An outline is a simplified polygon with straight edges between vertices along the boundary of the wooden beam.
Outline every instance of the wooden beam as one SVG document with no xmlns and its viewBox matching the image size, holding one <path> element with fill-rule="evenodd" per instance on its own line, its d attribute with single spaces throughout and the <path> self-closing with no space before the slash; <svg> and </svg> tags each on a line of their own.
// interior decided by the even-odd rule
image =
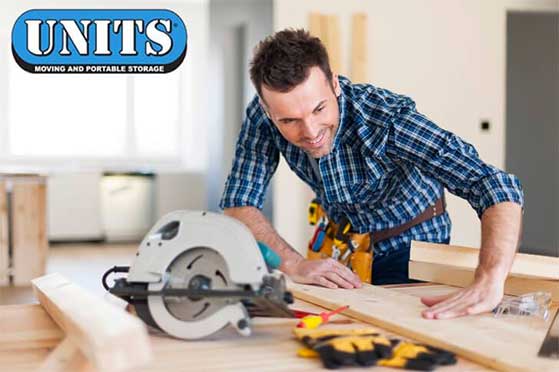
<svg viewBox="0 0 559 372">
<path fill-rule="evenodd" d="M 365 83 L 368 81 L 367 76 L 367 13 L 356 13 L 352 15 L 352 34 L 351 57 L 351 80 L 355 83 Z"/>
<path fill-rule="evenodd" d="M 7 197 L 7 186 L 4 180 L 0 179 L 0 286 L 9 285 L 9 263 L 8 230 L 8 220 Z"/>
<path fill-rule="evenodd" d="M 453 266 L 470 269 L 475 269 L 478 263 L 479 249 L 441 244 L 412 241 L 410 252 L 410 261 L 433 263 L 445 265 L 451 263 Z M 511 274 L 517 277 L 538 278 L 552 280 L 559 280 L 559 258 L 527 254 L 517 253 L 511 269 Z"/>
<path fill-rule="evenodd" d="M 326 46 L 328 51 L 330 66 L 334 73 L 342 74 L 346 73 L 343 70 L 341 53 L 340 34 L 340 27 L 339 20 L 338 16 L 334 15 L 325 16 L 326 26 Z"/>
<path fill-rule="evenodd" d="M 340 28 L 338 16 L 334 15 L 326 15 L 314 12 L 309 14 L 309 32 L 314 36 L 319 38 L 327 50 L 331 69 L 336 73 L 343 73 L 342 69 L 341 56 L 340 33 Z"/>
<path fill-rule="evenodd" d="M 313 12 L 309 14 L 309 30 L 310 34 L 321 39 L 321 41 L 323 36 L 322 27 L 322 22 L 321 24 L 322 14 Z"/>
<path fill-rule="evenodd" d="M 432 263 L 409 261 L 409 277 L 413 279 L 461 287 L 465 287 L 471 284 L 474 278 L 474 269 L 469 269 Z M 505 294 L 514 295 L 520 295 L 531 292 L 541 291 L 545 291 L 550 293 L 554 302 L 559 302 L 559 281 L 520 277 L 513 276 L 509 276 L 505 283 Z"/>
<path fill-rule="evenodd" d="M 48 244 L 46 226 L 46 177 L 35 176 L 13 177 L 12 196 L 12 245 L 12 268 L 13 284 L 17 286 L 30 285 L 31 279 L 44 275 L 46 270 L 46 262 L 48 251 Z"/>
<path fill-rule="evenodd" d="M 91 294 L 69 281 L 59 274 L 51 274 L 32 280 L 34 292 L 41 304 L 55 321 L 64 331 L 67 338 L 76 344 L 88 360 L 99 370 L 106 370 L 117 371 L 136 367 L 144 364 L 151 359 L 151 350 L 145 325 L 138 319 L 127 313 L 123 310 Z"/>
<path fill-rule="evenodd" d="M 81 351 L 71 339 L 65 338 L 46 358 L 38 369 L 38 372 L 62 372 L 66 371 L 83 372 L 99 372 L 93 366 L 89 360 L 87 360 Z"/>
<path fill-rule="evenodd" d="M 351 306 L 343 314 L 412 339 L 452 351 L 458 355 L 486 366 L 500 370 L 515 371 L 559 371 L 559 361 L 550 359 L 538 358 L 537 353 L 550 321 L 521 318 L 494 318 L 491 313 L 448 320 L 430 320 L 422 318 L 421 312 L 426 307 L 415 297 L 386 289 L 365 284 L 361 288 L 351 290 L 326 288 L 292 283 L 288 285 L 296 298 L 316 304 L 329 309 L 333 309 L 345 305 Z"/>
<path fill-rule="evenodd" d="M 0 351 L 17 351 L 42 348 L 48 348 L 56 346 L 64 336 L 63 332 L 40 304 L 22 304 L 20 305 L 6 305 L 0 306 Z"/>
</svg>

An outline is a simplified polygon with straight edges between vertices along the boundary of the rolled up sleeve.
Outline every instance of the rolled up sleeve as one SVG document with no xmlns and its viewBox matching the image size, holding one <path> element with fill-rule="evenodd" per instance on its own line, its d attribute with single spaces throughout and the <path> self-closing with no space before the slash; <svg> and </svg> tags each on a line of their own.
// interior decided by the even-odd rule
<svg viewBox="0 0 559 372">
<path fill-rule="evenodd" d="M 231 171 L 226 181 L 220 204 L 220 209 L 244 206 L 253 206 L 261 209 L 269 182 L 277 167 L 279 160 L 279 152 L 272 140 L 268 120 L 256 97 L 247 107 L 246 114 L 236 145 L 235 154 Z"/>
</svg>

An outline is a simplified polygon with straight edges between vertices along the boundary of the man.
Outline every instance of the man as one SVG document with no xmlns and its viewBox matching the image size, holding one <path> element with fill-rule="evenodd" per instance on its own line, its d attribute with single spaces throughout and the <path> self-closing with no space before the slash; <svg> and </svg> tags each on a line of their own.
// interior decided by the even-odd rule
<svg viewBox="0 0 559 372">
<path fill-rule="evenodd" d="M 451 222 L 441 203 L 445 188 L 469 201 L 482 220 L 482 245 L 474 282 L 470 286 L 448 296 L 421 299 L 428 306 L 423 317 L 441 319 L 489 311 L 502 300 L 505 279 L 512 263 L 519 237 L 523 196 L 517 178 L 482 162 L 473 146 L 439 127 L 417 111 L 411 99 L 371 85 L 355 85 L 330 70 L 327 53 L 320 41 L 302 30 L 284 30 L 267 38 L 258 45 L 251 63 L 250 76 L 258 94 L 248 106 L 237 144 L 235 158 L 220 204 L 225 214 L 235 217 L 247 225 L 258 240 L 265 242 L 282 257 L 281 270 L 298 282 L 315 284 L 333 288 L 354 288 L 360 286 L 359 277 L 334 259 L 306 260 L 278 234 L 260 211 L 267 186 L 277 166 L 281 153 L 293 171 L 312 188 L 329 217 L 338 222 L 345 215 L 357 233 L 370 233 L 373 238 L 397 230 L 396 235 L 374 243 L 373 284 L 381 284 L 408 281 L 407 267 L 411 240 L 449 243 Z M 437 205 L 440 211 L 431 212 Z M 418 218 L 430 214 L 428 218 Z"/>
</svg>

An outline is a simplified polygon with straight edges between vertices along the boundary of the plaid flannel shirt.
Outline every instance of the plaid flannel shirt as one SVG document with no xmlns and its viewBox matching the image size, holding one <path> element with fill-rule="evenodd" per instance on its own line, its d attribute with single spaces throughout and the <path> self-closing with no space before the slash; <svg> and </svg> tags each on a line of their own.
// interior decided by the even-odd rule
<svg viewBox="0 0 559 372">
<path fill-rule="evenodd" d="M 305 152 L 284 139 L 272 122 L 268 119 L 257 98 L 253 99 L 246 109 L 246 115 L 237 143 L 232 169 L 227 179 L 220 204 L 221 208 L 248 206 L 262 207 L 266 189 L 282 155 L 291 169 L 312 189 L 330 218 L 337 222 L 344 214 L 349 219 L 354 231 L 373 233 L 400 225 L 412 219 L 441 197 L 445 188 L 454 194 L 467 200 L 479 216 L 489 207 L 500 202 L 509 201 L 523 205 L 522 188 L 517 178 L 483 162 L 473 146 L 452 133 L 442 129 L 416 110 L 414 102 L 409 98 L 369 84 L 353 84 L 344 77 L 339 77 L 342 92 L 338 98 L 340 120 L 331 152 L 317 161 L 321 178 L 317 177 Z M 449 215 L 445 213 L 413 227 L 399 236 L 375 244 L 375 255 L 382 255 L 389 251 L 409 246 L 411 240 L 439 242 L 449 241 L 451 224 Z"/>
</svg>

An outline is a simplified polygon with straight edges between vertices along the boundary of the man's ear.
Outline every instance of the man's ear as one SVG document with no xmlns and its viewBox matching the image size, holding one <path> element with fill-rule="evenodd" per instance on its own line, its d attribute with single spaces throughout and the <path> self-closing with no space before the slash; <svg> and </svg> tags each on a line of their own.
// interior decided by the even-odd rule
<svg viewBox="0 0 559 372">
<path fill-rule="evenodd" d="M 339 83 L 338 74 L 334 73 L 332 75 L 332 86 L 336 97 L 339 97 L 341 93 L 341 88 Z"/>
</svg>

